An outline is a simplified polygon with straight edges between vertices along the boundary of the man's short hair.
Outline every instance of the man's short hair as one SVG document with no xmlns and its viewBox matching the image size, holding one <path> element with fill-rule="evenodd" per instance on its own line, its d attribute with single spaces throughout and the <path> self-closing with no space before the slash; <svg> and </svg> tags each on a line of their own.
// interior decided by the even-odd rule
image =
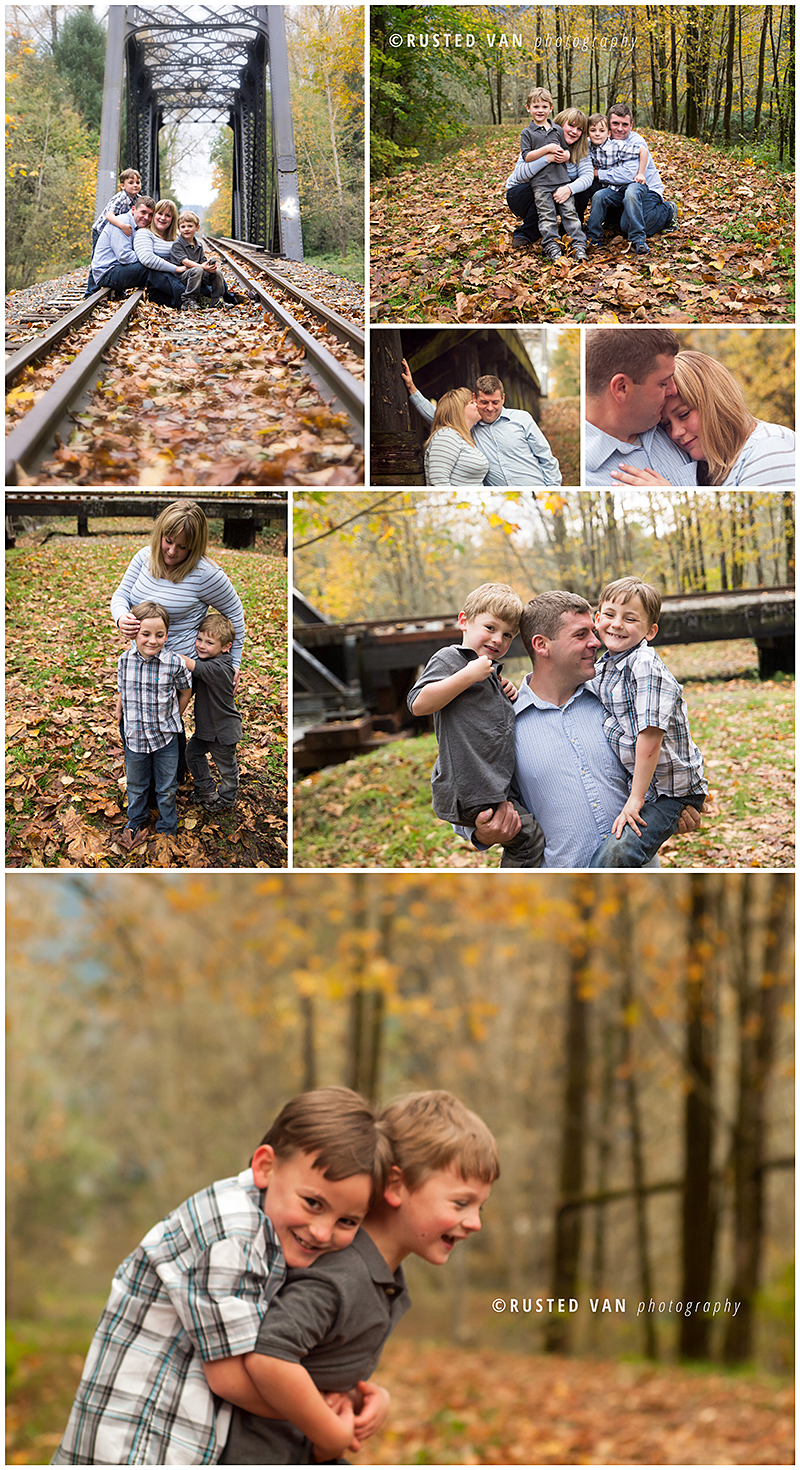
<svg viewBox="0 0 800 1470">
<path fill-rule="evenodd" d="M 413 1192 L 434 1172 L 453 1169 L 465 1180 L 478 1179 L 490 1185 L 500 1176 L 500 1166 L 496 1142 L 485 1122 L 447 1091 L 423 1091 L 404 1095 L 390 1102 L 380 1115 L 380 1124 L 386 1131 L 392 1150 L 393 1162 L 401 1170 L 406 1187 Z"/>
<path fill-rule="evenodd" d="M 203 618 L 199 625 L 198 631 L 206 632 L 223 645 L 232 644 L 235 638 L 235 628 L 232 620 L 225 615 L 218 613 L 210 613 Z"/>
<path fill-rule="evenodd" d="M 628 117 L 632 118 L 632 111 L 630 105 L 623 103 L 614 103 L 608 109 L 607 116 L 609 119 L 613 116 Z"/>
<path fill-rule="evenodd" d="M 504 390 L 502 382 L 499 378 L 493 375 L 483 375 L 476 380 L 475 385 L 475 394 L 482 393 L 488 395 L 500 392 L 504 397 Z"/>
<path fill-rule="evenodd" d="M 193 211 L 187 210 L 181 212 L 178 217 L 178 224 L 179 224 L 186 220 L 192 221 L 198 229 L 200 223 L 199 216 Z"/>
<path fill-rule="evenodd" d="M 552 109 L 553 103 L 553 98 L 549 91 L 542 87 L 533 87 L 530 91 L 526 99 L 526 109 L 532 101 L 546 101 Z"/>
<path fill-rule="evenodd" d="M 466 618 L 470 621 L 478 617 L 483 613 L 490 612 L 514 629 L 518 627 L 523 605 L 520 598 L 508 584 L 484 583 L 472 591 L 466 598 L 462 609 Z"/>
<path fill-rule="evenodd" d="M 614 375 L 622 373 L 637 383 L 641 383 L 656 366 L 656 358 L 660 355 L 675 357 L 680 345 L 677 337 L 671 329 L 623 327 L 619 328 L 588 328 L 586 335 L 586 390 L 588 397 L 602 396 Z"/>
<path fill-rule="evenodd" d="M 350 1089 L 339 1086 L 318 1088 L 294 1097 L 283 1108 L 261 1141 L 261 1146 L 270 1145 L 279 1159 L 287 1159 L 300 1152 L 316 1155 L 314 1166 L 325 1178 L 336 1181 L 361 1173 L 371 1176 L 373 1183 L 373 1199 L 378 1199 L 385 1187 L 392 1161 L 391 1146 L 372 1104 Z"/>
<path fill-rule="evenodd" d="M 156 204 L 154 200 L 149 196 L 140 195 L 133 206 L 133 207 L 138 209 L 144 207 L 155 213 Z"/>
<path fill-rule="evenodd" d="M 120 182 L 124 184 L 125 181 L 130 178 L 139 180 L 141 183 L 141 175 L 137 169 L 129 167 L 120 174 Z"/>
<path fill-rule="evenodd" d="M 627 604 L 635 597 L 639 598 L 651 626 L 657 623 L 661 608 L 661 595 L 655 587 L 633 576 L 629 576 L 614 581 L 606 586 L 601 595 L 598 607 L 607 602 Z"/>
<path fill-rule="evenodd" d="M 521 614 L 519 631 L 521 640 L 528 656 L 533 660 L 535 656 L 532 645 L 534 636 L 539 635 L 551 640 L 555 639 L 559 632 L 563 616 L 570 613 L 591 615 L 591 606 L 585 598 L 566 591 L 554 590 L 541 593 L 526 604 Z"/>
<path fill-rule="evenodd" d="M 170 621 L 169 614 L 166 608 L 154 601 L 142 601 L 131 608 L 131 615 L 139 620 L 158 617 L 162 619 L 168 632 L 169 631 Z"/>
</svg>

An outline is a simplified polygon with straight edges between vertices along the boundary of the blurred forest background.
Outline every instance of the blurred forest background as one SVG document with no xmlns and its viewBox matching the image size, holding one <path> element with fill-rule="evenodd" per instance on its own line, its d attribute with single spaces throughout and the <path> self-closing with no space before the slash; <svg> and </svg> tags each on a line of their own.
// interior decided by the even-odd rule
<svg viewBox="0 0 800 1470">
<path fill-rule="evenodd" d="M 382 176 L 418 157 L 429 158 L 476 125 L 500 126 L 525 120 L 524 100 L 531 86 L 544 86 L 553 94 L 556 113 L 569 105 L 590 114 L 620 100 L 631 104 L 637 124 L 703 141 L 762 162 L 788 164 L 794 149 L 794 8 L 790 6 L 655 5 L 571 6 L 376 6 L 371 13 L 371 159 L 374 176 Z M 403 44 L 390 43 L 390 35 L 403 37 Z M 450 37 L 434 45 L 431 36 Z"/>
<path fill-rule="evenodd" d="M 294 580 L 300 591 L 329 618 L 340 621 L 440 614 L 460 609 L 467 591 L 489 579 L 512 584 L 524 601 L 547 588 L 560 587 L 595 601 L 608 580 L 634 573 L 658 586 L 664 595 L 794 583 L 794 496 L 781 491 L 545 491 L 485 490 L 478 496 L 457 491 L 297 492 L 294 499 Z"/>
<path fill-rule="evenodd" d="M 486 1208 L 483 1231 L 442 1272 L 411 1259 L 408 1272 L 414 1303 L 387 1368 L 407 1376 L 416 1415 L 404 1433 L 402 1391 L 387 1460 L 441 1464 L 445 1437 L 464 1435 L 429 1404 L 431 1443 L 419 1450 L 421 1390 L 429 1400 L 446 1365 L 499 1380 L 538 1371 L 539 1354 L 753 1366 L 783 1378 L 791 1366 L 793 1286 L 792 877 L 754 874 L 506 877 L 480 875 L 396 876 L 355 873 L 323 876 L 12 875 L 7 885 L 9 1367 L 10 1463 L 42 1463 L 57 1443 L 111 1273 L 154 1221 L 190 1193 L 243 1167 L 273 1115 L 291 1094 L 314 1085 L 345 1082 L 382 1102 L 409 1088 L 450 1087 L 482 1115 L 498 1137 L 503 1171 Z M 467 1417 L 473 1450 L 448 1450 L 444 1463 L 545 1463 L 565 1456 L 526 1448 L 538 1422 L 563 1411 L 564 1388 L 527 1416 L 516 1397 L 506 1437 Z M 578 1298 L 581 1308 L 570 1316 L 492 1313 L 496 1296 Z M 635 1313 L 638 1301 L 740 1300 L 738 1315 Z M 625 1313 L 591 1313 L 588 1298 L 628 1301 Z M 765 1438 L 747 1455 L 782 1462 L 787 1454 Z"/>
<path fill-rule="evenodd" d="M 6 291 L 88 264 L 95 200 L 105 57 L 106 31 L 89 6 L 10 6 L 6 10 Z M 363 182 L 364 176 L 363 11 L 355 6 L 309 5 L 286 8 L 291 90 L 305 252 L 311 262 L 363 280 Z M 175 176 L 190 172 L 192 155 L 198 147 L 196 128 L 187 133 L 179 117 L 171 116 L 159 135 L 160 194 L 183 207 L 199 208 L 193 195 L 183 199 Z M 208 209 L 200 208 L 205 228 L 229 235 L 231 224 L 232 134 L 228 127 L 208 128 L 203 154 L 213 162 L 216 195 Z M 128 166 L 123 128 L 120 169 Z"/>
</svg>

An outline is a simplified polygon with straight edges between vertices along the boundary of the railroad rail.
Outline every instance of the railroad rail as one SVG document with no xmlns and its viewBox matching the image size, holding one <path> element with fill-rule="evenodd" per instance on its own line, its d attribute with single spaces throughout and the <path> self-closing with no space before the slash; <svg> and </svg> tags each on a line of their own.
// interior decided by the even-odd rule
<svg viewBox="0 0 800 1470">
<path fill-rule="evenodd" d="M 17 377 L 28 366 L 41 361 L 71 332 L 83 324 L 95 311 L 102 302 L 111 298 L 111 291 L 101 287 L 97 292 L 76 306 L 60 314 L 50 327 L 40 336 L 35 336 L 7 357 L 5 363 L 5 384 L 7 393 Z M 46 317 L 46 313 L 37 314 Z"/>
<path fill-rule="evenodd" d="M 411 724 L 404 700 L 420 668 L 438 649 L 462 641 L 455 613 L 413 619 L 375 620 L 336 624 L 327 623 L 302 595 L 295 593 L 293 642 L 295 734 L 300 736 L 294 754 L 296 770 L 309 769 L 350 756 L 356 748 L 364 750 Z M 760 677 L 769 678 L 779 671 L 794 671 L 795 588 L 775 587 L 663 598 L 656 645 L 753 638 L 758 650 Z M 510 647 L 507 659 L 526 657 L 518 635 Z"/>
<path fill-rule="evenodd" d="M 331 332 L 363 358 L 365 349 L 365 333 L 363 329 L 299 286 L 282 273 L 267 263 L 272 257 L 265 250 L 253 245 L 246 246 L 229 238 L 204 236 L 205 239 L 219 248 L 235 249 L 237 254 L 284 291 L 301 303 L 324 323 Z"/>
</svg>

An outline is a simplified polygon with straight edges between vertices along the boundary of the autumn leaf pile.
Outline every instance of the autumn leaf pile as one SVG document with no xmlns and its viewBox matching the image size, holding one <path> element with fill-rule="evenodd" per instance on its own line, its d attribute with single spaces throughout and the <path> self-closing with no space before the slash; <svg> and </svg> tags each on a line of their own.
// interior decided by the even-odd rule
<svg viewBox="0 0 800 1470">
<path fill-rule="evenodd" d="M 650 255 L 637 257 L 620 235 L 583 263 L 566 253 L 555 265 L 545 262 L 538 244 L 519 251 L 510 241 L 517 222 L 506 206 L 504 185 L 518 155 L 518 129 L 492 128 L 474 145 L 375 184 L 371 212 L 371 319 L 378 322 L 526 322 L 531 321 L 769 323 L 793 321 L 794 177 L 750 162 L 730 159 L 721 151 L 686 138 L 648 130 L 646 136 L 664 184 L 665 196 L 679 205 L 678 229 L 649 238 Z"/>
<path fill-rule="evenodd" d="M 18 550 L 7 556 L 6 685 L 7 866 L 14 867 L 252 868 L 286 866 L 286 565 L 283 556 L 225 549 L 215 538 L 208 554 L 230 577 L 243 601 L 247 633 L 237 700 L 245 735 L 238 748 L 241 787 L 237 806 L 230 812 L 209 814 L 193 801 L 191 779 L 178 788 L 178 836 L 155 835 L 128 855 L 118 844 L 126 819 L 123 752 L 113 715 L 117 659 L 126 645 L 113 627 L 107 605 L 132 555 L 149 537 L 98 535 L 95 521 L 91 538 L 18 538 Z M 191 704 L 185 718 L 187 736 L 194 729 Z"/>
<path fill-rule="evenodd" d="M 354 1464 L 514 1465 L 575 1464 L 793 1464 L 793 1392 L 790 1386 L 669 1366 L 467 1351 L 409 1341 L 390 1341 L 374 1378 L 391 1392 L 392 1404 L 386 1426 L 354 1460 Z"/>
<path fill-rule="evenodd" d="M 353 442 L 348 416 L 333 410 L 303 372 L 303 352 L 257 303 L 184 314 L 144 301 L 138 308 L 130 330 L 108 353 L 108 369 L 86 410 L 77 415 L 77 429 L 29 481 L 20 475 L 19 482 L 40 485 L 346 485 L 363 483 L 363 451 Z M 19 414 L 40 397 L 55 375 L 51 364 L 21 374 L 12 395 L 11 409 Z M 68 338 L 59 351 L 59 362 L 68 363 L 89 337 L 85 330 L 74 340 Z"/>
</svg>

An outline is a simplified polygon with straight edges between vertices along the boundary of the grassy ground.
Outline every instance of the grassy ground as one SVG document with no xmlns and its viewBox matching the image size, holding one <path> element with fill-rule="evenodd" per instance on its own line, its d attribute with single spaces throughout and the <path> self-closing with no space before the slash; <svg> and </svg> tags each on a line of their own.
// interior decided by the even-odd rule
<svg viewBox="0 0 800 1470">
<path fill-rule="evenodd" d="M 662 866 L 671 868 L 726 867 L 788 868 L 794 865 L 794 679 L 761 683 L 756 675 L 754 644 L 728 644 L 690 645 L 660 650 L 684 686 L 693 734 L 704 755 L 711 794 L 700 832 L 691 838 L 673 838 L 661 851 Z M 390 743 L 380 751 L 304 777 L 295 787 L 293 856 L 296 867 L 484 868 L 499 865 L 499 848 L 484 856 L 453 836 L 451 828 L 434 817 L 429 800 L 429 781 L 437 749 L 434 735 Z"/>
<path fill-rule="evenodd" d="M 338 252 L 329 252 L 315 255 L 305 256 L 304 263 L 308 265 L 327 270 L 334 274 L 361 283 L 365 280 L 365 268 L 363 252 L 356 252 L 349 250 L 344 260 Z"/>
<path fill-rule="evenodd" d="M 263 538 L 257 551 L 228 551 L 214 530 L 208 553 L 230 576 L 243 601 L 248 634 L 237 701 L 246 731 L 239 749 L 241 787 L 234 812 L 210 815 L 192 801 L 191 779 L 179 789 L 177 838 L 157 837 L 126 855 L 117 842 L 125 823 L 124 759 L 113 717 L 117 659 L 124 646 L 111 624 L 107 604 L 131 557 L 149 537 L 149 526 L 132 536 L 130 521 L 91 523 L 91 537 L 77 538 L 73 519 L 49 523 L 59 534 L 48 537 L 43 530 L 21 537 L 6 558 L 6 715 L 7 867 L 278 867 L 286 865 L 286 563 L 275 538 Z M 190 708 L 186 733 L 194 728 Z"/>
</svg>

